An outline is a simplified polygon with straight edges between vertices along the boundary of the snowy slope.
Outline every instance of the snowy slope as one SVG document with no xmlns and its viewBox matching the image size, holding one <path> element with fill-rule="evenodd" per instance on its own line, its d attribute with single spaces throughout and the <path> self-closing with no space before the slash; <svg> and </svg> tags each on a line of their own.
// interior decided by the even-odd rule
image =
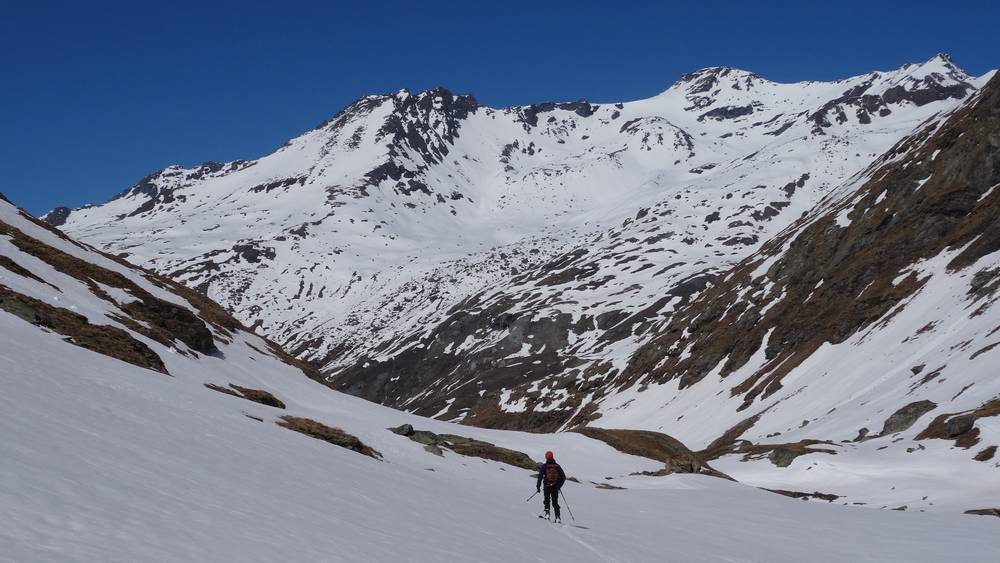
<svg viewBox="0 0 1000 563">
<path fill-rule="evenodd" d="M 176 340 L 167 344 L 147 337 L 125 318 L 138 310 L 117 307 L 142 291 L 204 316 L 210 304 L 194 302 L 167 283 L 103 257 L 37 225 L 0 200 L 0 225 L 4 226 L 0 283 L 7 291 L 0 303 L 0 382 L 4 387 L 0 426 L 0 561 L 384 561 L 655 561 L 937 561 L 945 558 L 991 562 L 1000 544 L 996 519 L 949 513 L 927 514 L 871 510 L 798 501 L 718 478 L 695 475 L 640 476 L 631 473 L 661 469 L 661 463 L 617 452 L 602 442 L 573 433 L 531 434 L 460 426 L 397 411 L 332 391 L 281 360 L 261 338 L 231 326 L 225 334 L 213 327 L 214 352 L 198 354 Z M 455 433 L 535 455 L 552 448 L 575 481 L 566 484 L 566 495 L 578 525 L 555 526 L 535 519 L 537 506 L 524 503 L 534 484 L 527 471 L 507 464 L 446 452 L 440 457 L 385 428 L 405 423 L 438 433 Z M 42 304 L 79 311 L 94 326 L 116 324 L 162 358 L 166 375 L 86 348 L 83 332 L 71 342 L 40 324 L 48 310 Z M 284 414 L 310 418 L 348 431 L 382 454 L 379 460 L 281 428 L 275 422 Z M 130 293 L 90 288 L 84 281 L 51 265 L 65 266 L 53 248 L 135 282 Z M 281 409 L 206 389 L 204 382 L 268 391 L 283 403 Z M 11 303 L 32 294 L 36 317 Z M 598 489 L 594 483 L 608 483 L 624 489 Z"/>
<path fill-rule="evenodd" d="M 466 298 L 527 325 L 526 333 L 553 332 L 547 344 L 525 348 L 519 337 L 507 339 L 507 321 L 498 321 L 499 330 L 458 330 L 458 340 L 442 345 L 435 371 L 448 374 L 463 357 L 482 352 L 494 363 L 543 366 L 545 374 L 567 375 L 575 368 L 620 371 L 633 350 L 644 341 L 642 318 L 669 313 L 675 303 L 657 301 L 681 283 L 725 268 L 743 258 L 923 121 L 954 107 L 980 84 L 941 55 L 924 63 L 828 83 L 778 84 L 739 69 L 709 68 L 687 75 L 655 98 L 622 104 L 561 103 L 494 109 L 444 90 L 362 97 L 337 116 L 259 160 L 166 169 L 147 178 L 109 203 L 77 210 L 57 209 L 45 218 L 84 241 L 208 292 L 241 320 L 336 377 L 338 387 L 427 415 L 442 411 L 444 380 L 424 397 L 416 397 L 432 383 L 406 374 L 393 386 L 365 370 L 372 360 L 398 360 Z M 511 391 L 513 378 L 536 380 L 539 374 L 522 368 L 490 377 L 488 386 L 463 376 L 468 395 L 445 414 L 452 419 L 486 407 L 474 403 L 475 393 Z M 579 258 L 580 273 L 565 279 L 549 279 L 533 270 L 565 254 Z M 611 324 L 619 325 L 612 343 L 603 335 Z M 550 408 L 573 409 L 557 401 Z"/>
<path fill-rule="evenodd" d="M 923 508 L 955 503 L 995 502 L 978 489 L 985 483 L 1000 491 L 1000 381 L 996 376 L 1000 311 L 996 307 L 1000 285 L 1000 162 L 996 132 L 1000 126 L 1000 78 L 995 78 L 961 107 L 901 141 L 863 173 L 829 194 L 826 200 L 755 254 L 724 274 L 709 290 L 656 329 L 657 337 L 641 348 L 615 385 L 623 388 L 602 403 L 597 425 L 666 431 L 715 461 L 713 465 L 740 479 L 763 486 L 828 492 L 876 506 Z"/>
</svg>

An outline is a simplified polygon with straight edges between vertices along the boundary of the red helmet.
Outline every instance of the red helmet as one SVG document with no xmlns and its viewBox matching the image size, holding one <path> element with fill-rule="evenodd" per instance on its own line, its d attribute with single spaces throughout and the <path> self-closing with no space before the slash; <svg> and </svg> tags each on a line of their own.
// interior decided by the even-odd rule
<svg viewBox="0 0 1000 563">
<path fill-rule="evenodd" d="M 545 454 L 545 459 L 548 460 L 552 460 L 554 459 L 554 455 L 552 451 L 546 451 Z"/>
</svg>

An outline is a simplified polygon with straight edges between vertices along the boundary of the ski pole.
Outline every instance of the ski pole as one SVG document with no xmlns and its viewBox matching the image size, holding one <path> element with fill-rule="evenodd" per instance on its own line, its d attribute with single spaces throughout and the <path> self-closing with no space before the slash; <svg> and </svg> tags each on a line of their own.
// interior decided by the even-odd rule
<svg viewBox="0 0 1000 563">
<path fill-rule="evenodd" d="M 560 494 L 562 497 L 568 511 L 573 521 L 575 522 L 575 518 L 569 505 L 564 493 L 562 492 L 560 487 Z"/>
<path fill-rule="evenodd" d="M 530 501 L 533 498 L 540 492 L 536 491 L 536 493 L 532 494 L 527 500 L 526 498 L 526 502 Z"/>
</svg>

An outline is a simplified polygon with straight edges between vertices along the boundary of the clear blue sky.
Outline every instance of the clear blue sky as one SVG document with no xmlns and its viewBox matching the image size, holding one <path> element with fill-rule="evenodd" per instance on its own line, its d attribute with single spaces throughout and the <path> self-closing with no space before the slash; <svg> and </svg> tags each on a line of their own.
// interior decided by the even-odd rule
<svg viewBox="0 0 1000 563">
<path fill-rule="evenodd" d="M 50 2 L 5 2 L 0 25 L 0 115 L 2 122 L 0 191 L 31 212 L 41 213 L 55 206 L 104 201 L 149 173 L 173 163 L 185 164 L 259 157 L 330 116 L 361 94 L 443 86 L 496 106 L 555 100 L 619 101 L 647 97 L 667 88 L 681 73 L 707 66 L 723 65 L 749 69 L 775 81 L 830 79 L 922 61 L 942 51 L 951 53 L 957 64 L 976 76 L 1000 65 L 1000 3 L 991 1 L 827 2 L 589 2 L 446 1 L 316 2 Z"/>
</svg>

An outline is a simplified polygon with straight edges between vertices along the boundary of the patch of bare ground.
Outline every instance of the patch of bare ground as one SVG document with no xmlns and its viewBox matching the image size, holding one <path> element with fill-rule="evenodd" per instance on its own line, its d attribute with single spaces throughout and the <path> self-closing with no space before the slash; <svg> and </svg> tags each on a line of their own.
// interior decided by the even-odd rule
<svg viewBox="0 0 1000 563">
<path fill-rule="evenodd" d="M 963 513 L 973 515 L 978 515 L 993 516 L 1000 517 L 1000 508 L 989 508 L 985 509 L 980 509 L 968 510 Z"/>
<path fill-rule="evenodd" d="M 815 492 L 811 493 L 778 489 L 772 489 L 764 488 L 764 490 L 793 498 L 808 500 L 813 498 L 832 502 L 840 497 L 834 494 Z"/>
<path fill-rule="evenodd" d="M 975 424 L 978 419 L 987 417 L 1000 416 L 1000 398 L 995 398 L 974 409 L 959 413 L 947 413 L 938 416 L 920 433 L 916 436 L 916 440 L 931 439 L 943 439 L 954 440 L 956 446 L 968 449 L 979 443 L 979 430 Z"/>
<path fill-rule="evenodd" d="M 739 446 L 739 443 L 750 443 L 745 440 L 738 441 L 739 437 L 756 424 L 763 412 L 743 420 L 730 428 L 701 451 L 697 452 L 698 458 L 708 461 L 716 459 L 730 453 L 734 453 Z"/>
<path fill-rule="evenodd" d="M 743 454 L 743 461 L 747 461 L 766 457 L 778 467 L 787 467 L 799 456 L 815 453 L 836 454 L 836 450 L 810 447 L 823 444 L 834 445 L 831 441 L 805 440 L 794 443 L 772 444 L 755 444 L 739 437 L 756 424 L 759 419 L 768 409 L 761 412 L 736 424 L 711 443 L 707 448 L 696 454 L 704 460 L 713 460 L 728 454 Z M 867 428 L 858 438 L 863 438 Z"/>
<path fill-rule="evenodd" d="M 983 449 L 974 457 L 974 460 L 979 461 L 988 461 L 994 458 L 997 451 L 998 447 L 994 445 Z"/>
<path fill-rule="evenodd" d="M 984 347 L 976 351 L 970 356 L 970 360 L 974 360 L 979 356 L 992 350 L 998 346 L 1000 346 L 1000 342 L 995 342 Z"/>
<path fill-rule="evenodd" d="M 442 449 L 447 449 L 461 455 L 486 459 L 503 463 L 528 470 L 537 470 L 538 463 L 525 453 L 518 451 L 500 447 L 488 442 L 450 434 L 438 434 L 428 431 L 415 430 L 410 424 L 404 424 L 398 427 L 388 429 L 396 434 L 407 437 L 414 441 L 425 445 L 425 449 L 440 456 Z"/>
<path fill-rule="evenodd" d="M 117 327 L 91 324 L 86 317 L 67 309 L 55 307 L 36 299 L 15 292 L 0 284 L 0 308 L 34 325 L 46 328 L 66 337 L 66 341 L 81 347 L 140 367 L 167 374 L 167 371 L 160 357 L 144 343 L 134 338 L 127 332 Z"/>
<path fill-rule="evenodd" d="M 60 289 L 50 283 L 43 280 L 28 270 L 24 268 L 7 256 L 3 255 L 0 255 L 0 266 L 20 276 L 43 284 L 48 286 L 54 290 L 61 293 Z"/>
<path fill-rule="evenodd" d="M 280 426 L 309 436 L 356 452 L 378 460 L 382 459 L 382 454 L 365 444 L 361 440 L 339 428 L 327 426 L 309 418 L 290 416 L 286 415 L 281 417 L 276 423 Z"/>
<path fill-rule="evenodd" d="M 590 438 L 602 441 L 621 452 L 659 461 L 665 463 L 664 474 L 677 473 L 694 473 L 708 475 L 733 480 L 729 476 L 710 467 L 705 461 L 679 441 L 663 433 L 643 430 L 606 429 L 594 427 L 582 427 L 572 430 Z"/>
<path fill-rule="evenodd" d="M 788 467 L 797 458 L 801 456 L 816 453 L 836 454 L 835 450 L 824 448 L 814 448 L 810 446 L 823 445 L 836 445 L 831 442 L 808 439 L 793 443 L 773 444 L 751 444 L 747 443 L 740 446 L 735 453 L 744 454 L 743 461 L 747 461 L 766 457 L 777 467 Z"/>
<path fill-rule="evenodd" d="M 626 487 L 617 486 L 601 482 L 603 483 L 594 483 L 595 488 L 599 489 L 608 490 L 626 490 Z"/>
<path fill-rule="evenodd" d="M 229 388 L 209 383 L 204 383 L 205 387 L 222 393 L 231 395 L 268 406 L 281 409 L 285 409 L 285 404 L 268 391 L 260 390 L 238 386 L 234 384 L 229 384 Z"/>
</svg>

